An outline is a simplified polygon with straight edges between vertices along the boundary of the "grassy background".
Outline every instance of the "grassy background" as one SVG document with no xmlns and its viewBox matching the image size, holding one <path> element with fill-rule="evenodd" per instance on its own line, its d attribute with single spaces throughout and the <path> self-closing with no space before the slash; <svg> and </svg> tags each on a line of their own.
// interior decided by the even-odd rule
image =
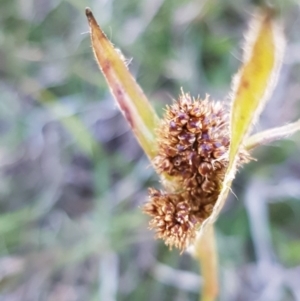
<svg viewBox="0 0 300 301">
<path fill-rule="evenodd" d="M 160 114 L 164 105 L 177 96 L 181 87 L 195 95 L 208 93 L 215 99 L 224 99 L 228 96 L 232 76 L 240 64 L 243 35 L 255 4 L 260 1 L 142 0 L 1 0 L 0 5 L 0 228 L 0 301 L 26 300 L 59 301 L 92 300 L 115 301 L 198 300 L 199 275 L 197 266 L 188 254 L 179 255 L 177 250 L 170 251 L 147 230 L 147 217 L 142 214 L 139 208 L 146 199 L 148 185 L 159 187 L 158 180 L 118 110 L 92 55 L 84 9 L 89 5 L 107 35 L 131 62 L 130 69 Z M 221 301 L 256 300 L 267 301 L 300 300 L 300 161 L 299 156 L 300 134 L 289 139 L 259 148 L 252 154 L 257 159 L 239 172 L 233 187 L 234 194 L 230 197 L 217 224 L 217 233 L 220 265 Z M 300 34 L 299 4 L 296 0 L 280 1 L 275 2 L 282 16 L 288 41 L 285 60 L 276 90 L 254 130 L 261 130 L 296 120 L 300 115 Z"/>
</svg>

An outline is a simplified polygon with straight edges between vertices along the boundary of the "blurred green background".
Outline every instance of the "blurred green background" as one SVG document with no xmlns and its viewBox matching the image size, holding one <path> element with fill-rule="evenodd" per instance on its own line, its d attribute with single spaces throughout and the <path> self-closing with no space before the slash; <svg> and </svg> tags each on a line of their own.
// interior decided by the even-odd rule
<svg viewBox="0 0 300 301">
<path fill-rule="evenodd" d="M 130 69 L 161 116 L 165 104 L 171 102 L 180 92 L 180 87 L 196 96 L 208 94 L 215 99 L 228 99 L 232 77 L 239 67 L 242 55 L 241 47 L 247 24 L 255 5 L 261 1 L 141 0 L 0 0 L 0 7 L 0 295 L 0 301 L 65 301 L 90 300 L 117 301 L 164 300 L 187 301 L 198 300 L 199 284 L 201 280 L 196 262 L 187 254 L 180 255 L 177 250 L 170 251 L 147 230 L 147 217 L 141 213 L 140 208 L 147 198 L 147 186 L 159 187 L 158 179 L 118 110 L 93 57 L 84 10 L 89 5 L 108 36 L 130 62 Z M 300 134 L 283 141 L 261 147 L 252 154 L 257 159 L 241 170 L 237 176 L 230 196 L 216 227 L 220 266 L 220 301 L 273 301 L 300 300 Z M 300 26 L 299 1 L 277 1 L 276 3 L 282 17 L 288 42 L 285 59 L 277 87 L 259 122 L 255 126 L 255 131 L 285 124 L 300 117 Z"/>
</svg>

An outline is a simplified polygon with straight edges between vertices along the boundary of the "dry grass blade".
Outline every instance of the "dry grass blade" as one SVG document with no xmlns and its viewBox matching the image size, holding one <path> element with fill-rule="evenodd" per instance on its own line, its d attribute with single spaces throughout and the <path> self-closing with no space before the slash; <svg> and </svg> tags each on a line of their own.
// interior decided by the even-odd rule
<svg viewBox="0 0 300 301">
<path fill-rule="evenodd" d="M 101 70 L 104 75 L 112 93 L 114 96 L 119 106 L 121 111 L 129 123 L 135 135 L 143 149 L 150 159 L 153 159 L 157 153 L 155 135 L 154 130 L 156 126 L 158 118 L 140 87 L 128 70 L 126 63 L 120 52 L 115 49 L 97 23 L 90 9 L 86 7 L 86 15 L 89 21 L 92 45 L 95 57 Z"/>
</svg>

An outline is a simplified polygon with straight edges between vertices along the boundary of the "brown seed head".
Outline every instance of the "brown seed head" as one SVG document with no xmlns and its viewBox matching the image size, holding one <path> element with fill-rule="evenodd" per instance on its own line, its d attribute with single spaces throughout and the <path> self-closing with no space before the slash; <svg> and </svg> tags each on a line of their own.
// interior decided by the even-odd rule
<svg viewBox="0 0 300 301">
<path fill-rule="evenodd" d="M 204 100 L 191 98 L 190 94 L 182 94 L 174 104 L 167 107 L 164 117 L 157 131 L 157 135 L 159 150 L 159 155 L 155 158 L 153 163 L 158 173 L 163 173 L 176 178 L 178 189 L 169 193 L 160 192 L 154 189 L 149 189 L 149 201 L 144 207 L 144 211 L 151 216 L 150 227 L 155 229 L 157 238 L 163 238 L 166 244 L 184 250 L 195 238 L 196 230 L 211 213 L 219 194 L 228 163 L 229 137 L 229 119 L 227 109 L 223 103 L 210 101 L 207 96 Z M 245 162 L 250 158 L 244 150 L 240 156 L 240 162 Z"/>
</svg>

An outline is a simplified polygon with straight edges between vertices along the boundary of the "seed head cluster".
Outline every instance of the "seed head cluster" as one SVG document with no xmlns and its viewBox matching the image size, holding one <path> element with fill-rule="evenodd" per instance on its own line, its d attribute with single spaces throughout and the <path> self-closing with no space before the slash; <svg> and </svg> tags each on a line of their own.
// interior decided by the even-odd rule
<svg viewBox="0 0 300 301">
<path fill-rule="evenodd" d="M 149 189 L 149 200 L 143 208 L 145 213 L 149 214 L 152 218 L 149 225 L 151 229 L 155 229 L 157 238 L 162 238 L 169 247 L 173 246 L 182 250 L 186 249 L 195 237 L 196 231 L 205 219 L 209 217 L 218 197 L 228 164 L 229 136 L 229 119 L 227 109 L 222 102 L 214 102 L 209 100 L 207 96 L 204 100 L 194 99 L 188 94 L 183 93 L 172 106 L 167 106 L 165 114 L 157 130 L 157 135 L 159 151 L 159 155 L 155 157 L 153 164 L 159 174 L 176 178 L 176 190 L 166 187 L 166 193 L 152 188 Z M 247 155 L 244 151 L 240 161 L 247 161 Z"/>
</svg>

